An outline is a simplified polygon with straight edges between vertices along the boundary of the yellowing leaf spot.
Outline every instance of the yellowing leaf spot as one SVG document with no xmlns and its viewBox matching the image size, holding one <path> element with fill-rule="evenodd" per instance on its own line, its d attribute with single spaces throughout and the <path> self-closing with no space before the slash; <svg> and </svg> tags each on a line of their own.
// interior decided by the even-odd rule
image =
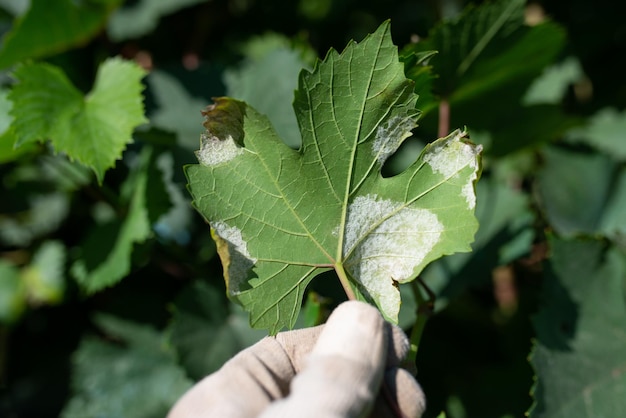
<svg viewBox="0 0 626 418">
<path fill-rule="evenodd" d="M 244 152 L 243 148 L 236 144 L 232 136 L 228 135 L 225 139 L 221 139 L 213 135 L 201 134 L 201 148 L 195 153 L 200 163 L 207 166 L 214 166 L 231 160 Z"/>
<path fill-rule="evenodd" d="M 466 199 L 469 210 L 474 209 L 476 202 L 476 198 L 473 185 L 478 176 L 478 160 L 477 156 L 482 150 L 482 146 L 467 144 L 460 140 L 467 134 L 457 130 L 444 141 L 438 143 L 434 143 L 430 149 L 424 154 L 423 159 L 432 169 L 435 173 L 439 173 L 448 178 L 458 177 L 458 173 L 467 166 L 473 169 L 473 173 L 468 178 L 466 183 L 461 190 L 461 195 Z"/>
<path fill-rule="evenodd" d="M 433 212 L 423 209 L 406 208 L 403 203 L 386 200 L 378 200 L 376 195 L 358 196 L 348 208 L 343 251 L 348 257 L 345 266 L 355 279 L 364 286 L 385 314 L 391 318 L 396 318 L 400 302 L 400 295 L 393 282 L 406 282 L 412 278 L 415 269 L 425 258 L 439 241 L 444 227 Z"/>
<path fill-rule="evenodd" d="M 257 260 L 250 255 L 247 248 L 247 244 L 244 240 L 241 232 L 238 228 L 229 226 L 222 221 L 211 222 L 211 226 L 217 236 L 218 252 L 226 270 L 225 277 L 229 293 L 235 296 L 239 291 L 240 285 L 246 281 L 249 270 L 253 267 Z"/>
</svg>

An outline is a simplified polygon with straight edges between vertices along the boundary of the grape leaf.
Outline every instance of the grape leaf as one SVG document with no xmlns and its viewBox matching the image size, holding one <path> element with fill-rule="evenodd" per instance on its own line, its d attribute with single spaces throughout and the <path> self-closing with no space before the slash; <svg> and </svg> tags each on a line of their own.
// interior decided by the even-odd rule
<svg viewBox="0 0 626 418">
<path fill-rule="evenodd" d="M 588 144 L 596 148 L 609 154 L 620 161 L 626 161 L 626 141 L 623 140 L 623 133 L 626 128 L 626 112 L 620 112 L 614 108 L 607 107 L 600 110 L 589 119 L 586 126 L 576 129 L 572 129 L 567 135 L 566 139 L 570 142 L 580 142 Z"/>
<path fill-rule="evenodd" d="M 186 376 L 183 369 L 177 365 L 174 352 L 165 342 L 165 336 L 148 326 L 125 321 L 111 316 L 100 314 L 95 320 L 109 337 L 109 341 L 91 336 L 83 339 L 72 360 L 73 365 L 72 384 L 73 394 L 65 406 L 60 416 L 65 418 L 108 417 L 163 417 L 176 401 L 192 384 Z M 110 342 L 111 336 L 117 343 Z M 119 345 L 121 339 L 124 343 Z"/>
<path fill-rule="evenodd" d="M 173 307 L 173 318 L 169 328 L 170 342 L 176 349 L 180 362 L 185 368 L 191 378 L 198 380 L 220 368 L 226 361 L 243 349 L 255 343 L 266 335 L 264 331 L 250 329 L 247 322 L 247 315 L 239 306 L 231 304 L 227 306 L 224 302 L 223 292 L 216 290 L 203 281 L 196 281 L 191 285 L 184 289 L 177 298 Z"/>
<path fill-rule="evenodd" d="M 623 209 L 615 205 L 621 198 L 620 185 L 617 174 L 617 163 L 607 155 L 590 152 L 580 152 L 554 147 L 546 147 L 542 153 L 544 165 L 537 174 L 537 193 L 546 216 L 554 230 L 564 237 L 570 237 L 580 234 L 607 234 L 611 236 L 619 222 Z M 585 202 L 584 206 L 579 204 Z"/>
<path fill-rule="evenodd" d="M 271 333 L 295 323 L 305 288 L 316 274 L 334 269 L 348 295 L 374 302 L 388 319 L 396 322 L 400 303 L 397 284 L 412 280 L 429 262 L 445 254 L 468 250 L 476 230 L 474 181 L 478 178 L 480 148 L 464 141 L 464 132 L 457 131 L 426 146 L 419 158 L 406 171 L 386 179 L 379 172 L 387 158 L 394 153 L 415 126 L 418 114 L 412 82 L 405 77 L 396 49 L 391 40 L 389 23 L 385 22 L 361 43 L 352 43 L 340 54 L 333 50 L 311 71 L 302 71 L 293 104 L 302 135 L 302 148 L 292 150 L 280 140 L 267 118 L 243 102 L 221 97 L 205 111 L 207 132 L 201 137 L 201 149 L 196 153 L 201 164 L 186 166 L 186 173 L 195 206 L 211 224 L 222 261 L 229 295 L 250 311 L 251 326 L 269 329 Z"/>
<path fill-rule="evenodd" d="M 146 77 L 157 106 L 149 116 L 151 125 L 158 127 L 177 134 L 177 140 L 180 145 L 191 151 L 197 146 L 197 137 L 203 131 L 198 122 L 201 116 L 198 110 L 207 104 L 207 100 L 193 96 L 189 93 L 178 79 L 163 71 L 154 70 Z"/>
<path fill-rule="evenodd" d="M 66 254 L 64 245 L 58 241 L 47 241 L 34 253 L 32 263 L 21 271 L 22 279 L 26 287 L 29 301 L 33 304 L 41 304 L 45 303 L 52 304 L 59 303 L 62 299 L 65 288 L 65 279 L 64 275 Z"/>
<path fill-rule="evenodd" d="M 171 14 L 179 10 L 200 3 L 206 0 L 180 0 L 176 1 L 166 0 L 140 0 L 124 6 L 116 10 L 112 15 L 107 25 L 107 29 L 108 34 L 113 41 L 118 42 L 131 38 L 137 38 L 148 34 L 153 31 L 157 26 L 161 17 Z"/>
<path fill-rule="evenodd" d="M 69 0 L 55 0 L 53 4 L 47 0 L 31 0 L 30 7 L 26 13 L 17 20 L 13 28 L 4 40 L 3 48 L 0 52 L 0 69 L 27 58 L 34 58 L 53 55 L 86 42 L 92 37 L 103 27 L 110 12 L 121 3 L 121 0 L 79 1 Z"/>
<path fill-rule="evenodd" d="M 138 158 L 138 162 L 134 170 L 123 185 L 122 199 L 128 199 L 128 211 L 123 220 L 115 220 L 109 223 L 96 226 L 90 233 L 80 248 L 82 252 L 81 257 L 73 263 L 70 272 L 80 285 L 89 293 L 93 293 L 116 283 L 128 274 L 131 268 L 131 257 L 134 245 L 145 241 L 150 235 L 150 213 L 146 203 L 148 191 L 149 178 L 149 168 L 152 157 L 152 148 L 144 147 Z M 161 188 L 161 194 L 166 192 Z"/>
<path fill-rule="evenodd" d="M 276 42 L 273 37 L 258 38 L 254 42 L 257 46 L 253 50 L 259 57 L 250 56 L 239 68 L 226 70 L 223 77 L 227 90 L 226 94 L 230 97 L 244 101 L 269 118 L 283 141 L 294 148 L 298 148 L 300 144 L 300 135 L 296 118 L 290 107 L 290 103 L 293 91 L 297 86 L 298 75 L 301 68 L 307 66 L 300 51 L 288 45 L 267 46 L 267 51 L 263 54 L 258 52 L 264 39 L 269 44 Z"/>
<path fill-rule="evenodd" d="M 550 241 L 551 257 L 548 272 L 545 277 L 543 304 L 534 321 L 537 338 L 530 358 L 537 374 L 537 382 L 532 392 L 536 401 L 529 414 L 531 418 L 549 417 L 554 418 L 565 417 L 569 418 L 614 417 L 622 416 L 626 406 L 626 336 L 624 329 L 626 310 L 624 295 L 626 271 L 626 261 L 624 254 L 600 241 L 572 239 L 566 240 L 552 237 Z"/>
<path fill-rule="evenodd" d="M 26 307 L 26 287 L 21 279 L 19 269 L 7 261 L 0 259 L 0 324 L 5 323 L 13 323 L 19 318 Z"/>
<path fill-rule="evenodd" d="M 104 61 L 99 69 L 93 90 L 85 96 L 75 88 L 59 68 L 43 63 L 22 65 L 14 72 L 18 82 L 9 95 L 9 99 L 13 102 L 12 115 L 14 119 L 12 127 L 17 137 L 16 146 L 36 140 L 50 139 L 56 151 L 66 153 L 71 159 L 75 159 L 93 169 L 99 181 L 102 182 L 105 171 L 113 166 L 131 139 L 133 128 L 145 122 L 141 92 L 143 88 L 140 80 L 144 74 L 143 70 L 134 63 L 115 58 Z"/>
</svg>

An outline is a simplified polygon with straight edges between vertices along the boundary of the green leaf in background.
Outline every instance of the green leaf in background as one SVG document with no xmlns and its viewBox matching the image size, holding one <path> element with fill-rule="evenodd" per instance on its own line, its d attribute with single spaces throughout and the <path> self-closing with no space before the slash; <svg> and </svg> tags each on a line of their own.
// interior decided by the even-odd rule
<svg viewBox="0 0 626 418">
<path fill-rule="evenodd" d="M 24 247 L 28 245 L 36 238 L 56 230 L 69 214 L 70 206 L 70 202 L 68 197 L 65 193 L 59 192 L 51 192 L 43 194 L 30 194 L 26 196 L 28 204 L 28 210 L 21 212 L 20 216 L 14 217 L 7 214 L 0 214 L 0 241 L 7 244 Z M 36 174 L 41 175 L 41 172 L 37 170 Z"/>
<path fill-rule="evenodd" d="M 3 46 L 0 52 L 0 68 L 6 67 L 28 58 L 37 58 L 56 54 L 87 42 L 104 26 L 110 12 L 120 4 L 121 0 L 76 1 L 72 0 L 55 0 L 54 7 L 50 7 L 49 0 L 30 0 L 30 7 L 24 15 L 18 18 L 12 30 L 4 39 Z"/>
<path fill-rule="evenodd" d="M 503 52 L 516 43 L 510 42 L 521 32 L 525 32 L 523 17 L 525 0 L 500 0 L 474 7 L 470 6 L 456 19 L 445 21 L 432 29 L 425 40 L 407 46 L 405 53 L 415 52 L 438 51 L 430 60 L 439 76 L 434 83 L 437 94 L 448 98 L 460 87 L 468 91 L 475 91 L 480 88 L 494 88 L 515 75 L 514 71 L 524 71 L 520 68 L 503 67 L 498 73 L 490 72 L 476 75 L 475 66 L 480 62 L 494 57 L 497 52 Z M 462 80 L 469 75 L 480 76 L 473 83 L 463 86 Z M 491 80 L 493 87 L 486 84 L 487 79 Z"/>
<path fill-rule="evenodd" d="M 185 375 L 184 370 L 177 365 L 175 355 L 168 347 L 163 336 L 148 326 L 125 321 L 110 316 L 100 315 L 95 320 L 109 337 L 124 343 L 120 344 L 93 337 L 85 337 L 73 357 L 72 395 L 61 414 L 62 418 L 131 417 L 164 417 L 175 401 L 192 385 Z"/>
<path fill-rule="evenodd" d="M 13 119 L 10 114 L 12 107 L 12 103 L 8 98 L 8 91 L 1 88 L 0 93 L 0 164 L 17 160 L 21 155 L 29 153 L 34 148 L 34 144 L 17 148 L 14 147 L 16 140 L 15 134 L 10 128 Z"/>
<path fill-rule="evenodd" d="M 537 182 L 540 201 L 550 225 L 562 236 L 571 237 L 577 234 L 594 234 L 600 231 L 600 224 L 607 203 L 612 192 L 613 178 L 617 167 L 615 162 L 606 155 L 594 153 L 582 153 L 554 147 L 548 147 L 543 150 L 544 165 L 537 174 Z"/>
<path fill-rule="evenodd" d="M 99 68 L 93 90 L 85 96 L 73 86 L 62 71 L 58 68 L 48 64 L 26 64 L 16 68 L 15 75 L 18 82 L 10 93 L 8 98 L 14 103 L 11 113 L 14 118 L 12 128 L 17 138 L 16 146 L 33 141 L 50 139 L 56 152 L 62 152 L 93 169 L 101 184 L 105 171 L 114 166 L 128 143 L 132 141 L 131 135 L 134 128 L 145 122 L 141 91 L 143 87 L 140 81 L 144 74 L 143 70 L 134 63 L 115 58 L 103 62 Z"/>
<path fill-rule="evenodd" d="M 186 172 L 195 206 L 211 224 L 216 235 L 229 295 L 250 312 L 252 326 L 269 329 L 272 334 L 285 326 L 294 327 L 305 288 L 315 275 L 334 268 L 347 294 L 374 302 L 388 319 L 396 322 L 400 303 L 397 284 L 411 281 L 429 262 L 446 254 L 468 250 L 476 229 L 474 184 L 479 174 L 479 147 L 466 143 L 459 131 L 428 145 L 417 160 L 405 171 L 391 178 L 385 178 L 379 173 L 385 161 L 411 133 L 418 115 L 412 82 L 406 79 L 387 22 L 361 43 L 352 43 L 340 54 L 333 50 L 310 72 L 301 72 L 294 105 L 302 136 L 302 148 L 297 151 L 285 146 L 266 118 L 242 102 L 226 98 L 218 99 L 206 112 L 205 132 L 197 156 L 201 164 L 186 166 Z"/>
<path fill-rule="evenodd" d="M 468 126 L 473 129 L 491 131 L 494 141 L 488 152 L 499 156 L 560 137 L 577 123 L 577 119 L 567 115 L 556 105 L 523 106 L 522 98 L 534 79 L 540 76 L 543 70 L 555 60 L 566 42 L 565 31 L 558 25 L 549 21 L 533 26 L 526 25 L 524 19 L 525 0 L 500 0 L 469 7 L 457 18 L 443 22 L 430 31 L 427 38 L 404 48 L 403 55 L 428 52 L 434 50 L 439 52 L 428 61 L 437 77 L 434 81 L 434 92 L 450 105 L 449 126 Z M 423 129 L 435 133 L 440 122 L 438 112 L 430 112 L 431 106 L 427 110 L 421 123 Z"/>
<path fill-rule="evenodd" d="M 226 92 L 228 96 L 245 102 L 269 118 L 279 137 L 288 145 L 293 148 L 298 148 L 301 144 L 300 133 L 295 115 L 291 106 L 294 91 L 298 84 L 298 75 L 302 68 L 309 67 L 302 57 L 301 52 L 291 47 L 285 42 L 279 43 L 272 37 L 265 37 L 253 41 L 258 45 L 263 43 L 265 39 L 271 46 L 259 53 L 260 46 L 255 46 L 246 62 L 237 69 L 226 70 L 224 74 L 224 82 L 227 88 Z"/>
<path fill-rule="evenodd" d="M 178 144 L 190 150 L 197 148 L 197 139 L 202 131 L 200 124 L 202 117 L 199 109 L 206 107 L 206 100 L 192 96 L 176 78 L 165 72 L 158 70 L 153 70 L 146 78 L 158 107 L 149 115 L 150 123 L 155 126 L 176 133 Z"/>
<path fill-rule="evenodd" d="M 567 135 L 567 141 L 577 143 L 586 143 L 604 152 L 621 161 L 626 161 L 626 140 L 623 133 L 626 132 L 626 111 L 620 112 L 613 108 L 603 108 L 590 118 L 586 126 L 576 129 L 571 130 Z"/>
<path fill-rule="evenodd" d="M 123 220 L 115 220 L 110 223 L 96 226 L 81 246 L 81 257 L 71 266 L 71 273 L 87 292 L 92 293 L 116 283 L 128 274 L 131 268 L 131 257 L 134 244 L 143 242 L 148 238 L 151 232 L 148 210 L 146 206 L 146 201 L 149 167 L 152 151 L 150 147 L 145 147 L 139 157 L 134 172 L 123 186 L 126 192 L 122 196 L 128 198 L 128 212 Z"/>
<path fill-rule="evenodd" d="M 189 229 L 192 223 L 192 218 L 193 210 L 190 204 L 189 199 L 183 184 L 178 184 L 173 181 L 175 166 L 175 160 L 170 152 L 164 152 L 159 155 L 155 161 L 156 165 L 160 172 L 160 177 L 163 183 L 163 188 L 158 193 L 168 197 L 168 201 L 171 203 L 166 212 L 159 217 L 154 225 L 154 229 L 161 237 L 174 240 L 180 244 L 186 244 L 189 240 Z"/>
<path fill-rule="evenodd" d="M 572 56 L 557 64 L 551 66 L 545 69 L 541 76 L 535 79 L 525 94 L 522 100 L 525 105 L 542 104 L 559 104 L 565 95 L 569 86 L 578 82 L 584 77 L 584 73 L 578 60 Z"/>
<path fill-rule="evenodd" d="M 173 321 L 169 328 L 169 332 L 171 343 L 175 347 L 182 364 L 191 378 L 198 380 L 220 368 L 227 361 L 241 350 L 255 343 L 267 334 L 262 331 L 251 329 L 248 324 L 248 315 L 237 305 L 231 304 L 227 307 L 222 292 L 218 291 L 201 281 L 197 281 L 179 294 L 174 307 Z"/>
<path fill-rule="evenodd" d="M 553 237 L 550 241 L 551 255 L 549 274 L 545 276 L 543 305 L 534 321 L 537 339 L 530 359 L 537 373 L 537 382 L 533 392 L 537 402 L 530 411 L 530 418 L 575 418 L 620 417 L 626 409 L 626 336 L 624 329 L 626 318 L 625 294 L 626 260 L 623 253 L 598 241 L 566 240 Z"/>
<path fill-rule="evenodd" d="M 437 296 L 436 310 L 444 309 L 450 300 L 458 296 L 470 286 L 483 285 L 485 280 L 491 280 L 491 272 L 499 266 L 506 265 L 516 259 L 529 253 L 534 235 L 532 228 L 534 219 L 528 207 L 529 199 L 526 194 L 492 178 L 484 178 L 477 184 L 476 191 L 477 199 L 476 216 L 480 225 L 472 245 L 472 252 L 455 254 L 438 260 L 430 264 L 422 274 L 422 279 Z"/>
<path fill-rule="evenodd" d="M 400 58 L 403 62 L 405 66 L 405 71 L 407 78 L 411 79 L 415 84 L 414 90 L 419 97 L 420 109 L 423 113 L 427 113 L 431 110 L 437 107 L 438 103 L 437 99 L 433 96 L 433 86 L 437 76 L 433 73 L 433 69 L 429 62 L 430 58 L 437 54 L 437 51 L 429 51 L 415 52 L 408 46 L 401 54 Z"/>
<path fill-rule="evenodd" d="M 117 42 L 132 38 L 137 38 L 150 33 L 157 27 L 160 18 L 184 8 L 207 1 L 205 0 L 179 0 L 175 1 L 167 0 L 140 0 L 115 10 L 108 22 L 107 33 L 114 42 Z"/>
<path fill-rule="evenodd" d="M 605 207 L 605 210 L 600 221 L 599 229 L 601 233 L 626 250 L 626 168 L 622 167 L 617 174 L 613 183 L 613 187 Z"/>
<path fill-rule="evenodd" d="M 21 279 L 19 269 L 7 261 L 0 259 L 0 324 L 5 323 L 13 323 L 19 318 L 26 307 L 26 290 L 24 284 Z"/>
<path fill-rule="evenodd" d="M 30 303 L 35 305 L 42 304 L 54 304 L 59 303 L 62 299 L 65 286 L 65 246 L 61 243 L 57 241 L 47 241 L 37 249 L 29 266 L 24 269 L 21 273 L 21 277 L 24 282 Z"/>
</svg>

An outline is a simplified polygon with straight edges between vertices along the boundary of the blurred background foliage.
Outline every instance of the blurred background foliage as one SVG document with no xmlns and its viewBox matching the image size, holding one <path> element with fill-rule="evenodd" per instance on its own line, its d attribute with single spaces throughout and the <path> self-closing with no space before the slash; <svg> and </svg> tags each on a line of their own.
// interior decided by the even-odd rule
<svg viewBox="0 0 626 418">
<path fill-rule="evenodd" d="M 227 359 L 265 334 L 249 328 L 245 313 L 226 299 L 220 264 L 206 224 L 191 208 L 182 166 L 194 162 L 202 126 L 201 110 L 219 95 L 241 98 L 269 116 L 285 143 L 297 148 L 300 136 L 290 107 L 300 68 L 309 68 L 332 47 L 340 51 L 351 40 L 360 40 L 388 18 L 408 76 L 415 80 L 422 117 L 420 125 L 385 168 L 387 176 L 399 172 L 439 133 L 466 126 L 473 141 L 484 144 L 483 175 L 477 186 L 479 230 L 471 253 L 446 257 L 430 265 L 421 277 L 436 296 L 435 309 L 428 321 L 417 358 L 418 378 L 427 393 L 429 418 L 445 411 L 448 417 L 549 417 L 621 417 L 626 409 L 626 113 L 626 86 L 621 58 L 626 52 L 626 5 L 608 0 L 467 2 L 460 0 L 178 0 L 0 0 L 0 175 L 0 417 L 162 417 L 177 397 L 198 379 L 218 368 Z M 81 155 L 91 134 L 78 125 L 70 131 L 77 144 L 59 150 L 58 127 L 49 127 L 67 116 L 57 111 L 68 102 L 59 97 L 102 98 L 108 90 L 111 101 L 132 99 L 133 70 L 107 58 L 116 56 L 143 67 L 145 118 L 119 114 L 101 126 L 135 128 L 118 161 L 101 178 L 88 157 L 109 152 L 107 142 Z M 335 280 L 314 280 L 298 326 L 313 325 L 345 297 Z M 404 287 L 400 323 L 408 332 L 416 320 L 416 302 Z M 97 89 L 96 72 L 109 65 L 108 89 Z M 31 74 L 44 68 L 46 77 Z"/>
</svg>

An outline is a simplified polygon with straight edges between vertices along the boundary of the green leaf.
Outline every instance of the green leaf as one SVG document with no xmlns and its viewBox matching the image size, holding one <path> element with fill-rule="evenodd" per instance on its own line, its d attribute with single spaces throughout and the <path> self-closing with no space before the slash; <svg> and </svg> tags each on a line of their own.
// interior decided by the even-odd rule
<svg viewBox="0 0 626 418">
<path fill-rule="evenodd" d="M 72 0 L 56 0 L 52 3 L 47 0 L 31 0 L 29 10 L 17 20 L 11 32 L 5 37 L 2 50 L 0 50 L 0 68 L 6 67 L 28 58 L 37 58 L 52 55 L 86 43 L 90 39 L 97 34 L 104 25 L 109 13 L 120 4 L 121 0 L 76 1 Z"/>
<path fill-rule="evenodd" d="M 155 126 L 176 133 L 180 145 L 192 151 L 197 145 L 197 139 L 202 131 L 199 122 L 203 119 L 199 110 L 206 106 L 207 100 L 192 96 L 177 79 L 165 72 L 153 69 L 146 79 L 158 106 L 150 115 L 150 123 Z"/>
<path fill-rule="evenodd" d="M 301 53 L 295 49 L 287 46 L 278 46 L 266 51 L 260 56 L 248 60 L 239 68 L 225 71 L 224 78 L 228 96 L 245 102 L 269 118 L 279 137 L 293 148 L 298 148 L 301 143 L 297 120 L 291 108 L 291 101 L 298 82 L 298 75 L 301 69 L 306 66 Z M 269 38 L 267 42 L 272 42 L 273 38 Z M 254 42 L 261 43 L 262 39 Z"/>
<path fill-rule="evenodd" d="M 612 181 L 613 187 L 608 198 L 602 217 L 599 223 L 599 231 L 607 237 L 613 240 L 624 248 L 626 248 L 626 168 L 621 168 L 619 172 L 615 177 L 615 182 Z"/>
<path fill-rule="evenodd" d="M 552 256 L 544 283 L 543 306 L 534 321 L 537 338 L 531 357 L 531 361 L 537 373 L 537 382 L 533 391 L 536 402 L 530 412 L 530 417 L 570 418 L 613 417 L 621 416 L 626 407 L 626 341 L 624 334 L 624 324 L 626 320 L 626 308 L 624 294 L 624 283 L 626 275 L 626 258 L 614 248 L 608 248 L 600 241 L 566 240 L 552 238 L 550 244 Z"/>
<path fill-rule="evenodd" d="M 25 197 L 28 206 L 26 210 L 20 213 L 19 216 L 0 216 L 0 241 L 8 244 L 22 247 L 26 247 L 36 238 L 51 232 L 57 229 L 69 214 L 70 208 L 70 200 L 66 193 L 59 192 L 52 192 L 43 194 L 30 194 Z M 36 174 L 41 176 L 41 172 L 37 169 Z"/>
<path fill-rule="evenodd" d="M 528 208 L 529 202 L 528 196 L 509 185 L 491 178 L 483 178 L 476 186 L 477 201 L 476 214 L 480 227 L 476 234 L 471 253 L 454 254 L 431 263 L 421 276 L 424 281 L 437 296 L 436 309 L 440 310 L 446 307 L 448 301 L 461 295 L 468 287 L 483 284 L 490 279 L 493 270 L 529 253 L 534 236 L 533 229 L 534 217 Z"/>
<path fill-rule="evenodd" d="M 535 104 L 560 104 L 570 85 L 579 81 L 583 78 L 584 74 L 579 61 L 573 57 L 568 57 L 567 59 L 544 70 L 540 77 L 534 80 L 522 100 L 524 104 L 528 105 Z"/>
<path fill-rule="evenodd" d="M 96 320 L 109 337 L 124 343 L 114 343 L 93 337 L 85 337 L 73 357 L 72 396 L 61 413 L 62 418 L 128 417 L 163 417 L 175 402 L 191 385 L 184 372 L 176 363 L 175 355 L 167 346 L 162 335 L 149 327 L 121 320 L 114 317 L 100 315 Z"/>
<path fill-rule="evenodd" d="M 154 30 L 157 26 L 160 18 L 184 8 L 204 2 L 206 0 L 179 0 L 175 2 L 168 0 L 141 0 L 118 9 L 113 13 L 108 23 L 107 30 L 108 34 L 113 41 L 117 42 L 132 38 L 137 38 L 148 34 Z"/>
<path fill-rule="evenodd" d="M 26 307 L 26 289 L 20 277 L 20 273 L 18 268 L 0 258 L 0 323 L 13 323 L 19 318 Z"/>
<path fill-rule="evenodd" d="M 254 330 L 249 327 L 246 313 L 236 305 L 227 306 L 223 292 L 219 292 L 204 282 L 196 281 L 182 292 L 175 302 L 173 317 L 173 321 L 169 328 L 170 341 L 176 349 L 181 362 L 192 378 L 198 380 L 220 368 L 227 361 L 241 350 L 255 343 L 267 334 L 262 331 Z"/>
<path fill-rule="evenodd" d="M 604 108 L 599 111 L 590 118 L 586 126 L 576 129 L 571 130 L 567 135 L 568 142 L 582 143 L 586 143 L 604 152 L 621 161 L 626 161 L 626 142 L 624 139 L 624 133 L 626 129 L 626 112 L 620 112 L 613 108 Z"/>
<path fill-rule="evenodd" d="M 145 122 L 141 92 L 143 88 L 140 80 L 145 72 L 134 63 L 116 58 L 105 60 L 99 68 L 93 90 L 84 97 L 70 82 L 60 69 L 48 64 L 28 64 L 20 66 L 14 73 L 18 82 L 9 95 L 9 99 L 13 102 L 12 114 L 14 118 L 12 127 L 17 137 L 16 146 L 33 141 L 50 139 L 56 152 L 62 152 L 93 169 L 100 183 L 106 170 L 114 166 L 128 143 L 132 141 L 131 135 L 134 128 Z"/>
<path fill-rule="evenodd" d="M 148 180 L 148 169 L 150 162 L 152 150 L 146 146 L 139 156 L 139 160 L 134 172 L 128 179 L 124 186 L 127 192 L 129 201 L 128 212 L 123 220 L 96 226 L 81 246 L 82 255 L 72 266 L 70 272 L 88 293 L 93 293 L 116 283 L 128 274 L 131 268 L 131 257 L 134 244 L 144 242 L 149 236 L 151 232 L 148 210 L 146 206 L 146 191 Z M 126 197 L 123 192 L 121 197 Z"/>
<path fill-rule="evenodd" d="M 161 237 L 175 240 L 180 244 L 186 244 L 189 240 L 189 227 L 191 226 L 192 212 L 188 194 L 184 190 L 184 184 L 179 184 L 174 182 L 173 177 L 175 172 L 178 168 L 175 164 L 174 158 L 170 152 L 164 152 L 157 157 L 155 163 L 160 172 L 159 177 L 165 189 L 158 192 L 165 197 L 170 205 L 167 211 L 160 216 L 154 225 L 154 229 Z M 147 207 L 151 206 L 150 201 Z"/>
<path fill-rule="evenodd" d="M 563 35 L 557 36 L 552 32 L 550 23 L 532 27 L 524 26 L 524 0 L 501 0 L 485 3 L 477 7 L 470 6 L 457 18 L 445 21 L 432 29 L 426 39 L 408 46 L 406 50 L 415 52 L 438 51 L 429 61 L 439 75 L 435 84 L 436 93 L 449 98 L 454 94 L 460 97 L 467 97 L 477 95 L 486 90 L 496 90 L 527 73 L 536 74 L 552 59 L 563 43 Z M 540 49 L 535 42 L 539 34 L 543 41 Z"/>
<path fill-rule="evenodd" d="M 38 248 L 33 257 L 31 264 L 22 271 L 21 275 L 27 290 L 29 300 L 34 304 L 52 304 L 59 303 L 62 299 L 65 286 L 65 247 L 60 241 L 47 241 Z"/>
<path fill-rule="evenodd" d="M 10 127 L 13 119 L 10 114 L 12 107 L 12 103 L 8 98 L 8 91 L 0 88 L 0 164 L 17 160 L 21 155 L 29 153 L 33 150 L 34 146 L 23 146 L 15 149 L 16 136 Z"/>
<path fill-rule="evenodd" d="M 592 153 L 582 153 L 548 146 L 543 152 L 544 166 L 537 174 L 538 194 L 548 220 L 555 231 L 564 236 L 571 237 L 577 234 L 594 234 L 600 231 L 600 223 L 608 200 L 611 194 L 612 179 L 616 169 L 616 164 L 608 156 Z"/>
<path fill-rule="evenodd" d="M 405 171 L 391 178 L 383 178 L 379 170 L 416 125 L 416 99 L 411 81 L 406 79 L 386 22 L 363 42 L 350 44 L 341 55 L 333 50 L 310 72 L 301 73 L 293 107 L 301 129 L 302 147 L 297 151 L 289 148 L 278 137 L 268 120 L 243 102 L 221 97 L 206 112 L 205 132 L 197 155 L 201 164 L 185 167 L 195 206 L 210 223 L 216 235 L 229 295 L 251 313 L 251 325 L 269 329 L 273 334 L 285 326 L 292 327 L 298 315 L 304 290 L 314 276 L 334 268 L 346 291 L 375 303 L 388 319 L 396 322 L 400 303 L 397 284 L 411 281 L 431 260 L 459 251 L 468 251 L 476 229 L 474 184 L 479 173 L 479 147 L 464 142 L 464 133 L 458 131 L 427 146 L 417 160 Z"/>
<path fill-rule="evenodd" d="M 423 113 L 427 113 L 437 106 L 438 102 L 433 94 L 433 87 L 436 77 L 433 71 L 433 68 L 429 61 L 431 57 L 437 54 L 437 51 L 429 51 L 417 52 L 413 51 L 409 45 L 402 53 L 400 59 L 404 62 L 406 77 L 414 81 L 415 85 L 414 90 L 419 97 L 420 109 Z"/>
</svg>

